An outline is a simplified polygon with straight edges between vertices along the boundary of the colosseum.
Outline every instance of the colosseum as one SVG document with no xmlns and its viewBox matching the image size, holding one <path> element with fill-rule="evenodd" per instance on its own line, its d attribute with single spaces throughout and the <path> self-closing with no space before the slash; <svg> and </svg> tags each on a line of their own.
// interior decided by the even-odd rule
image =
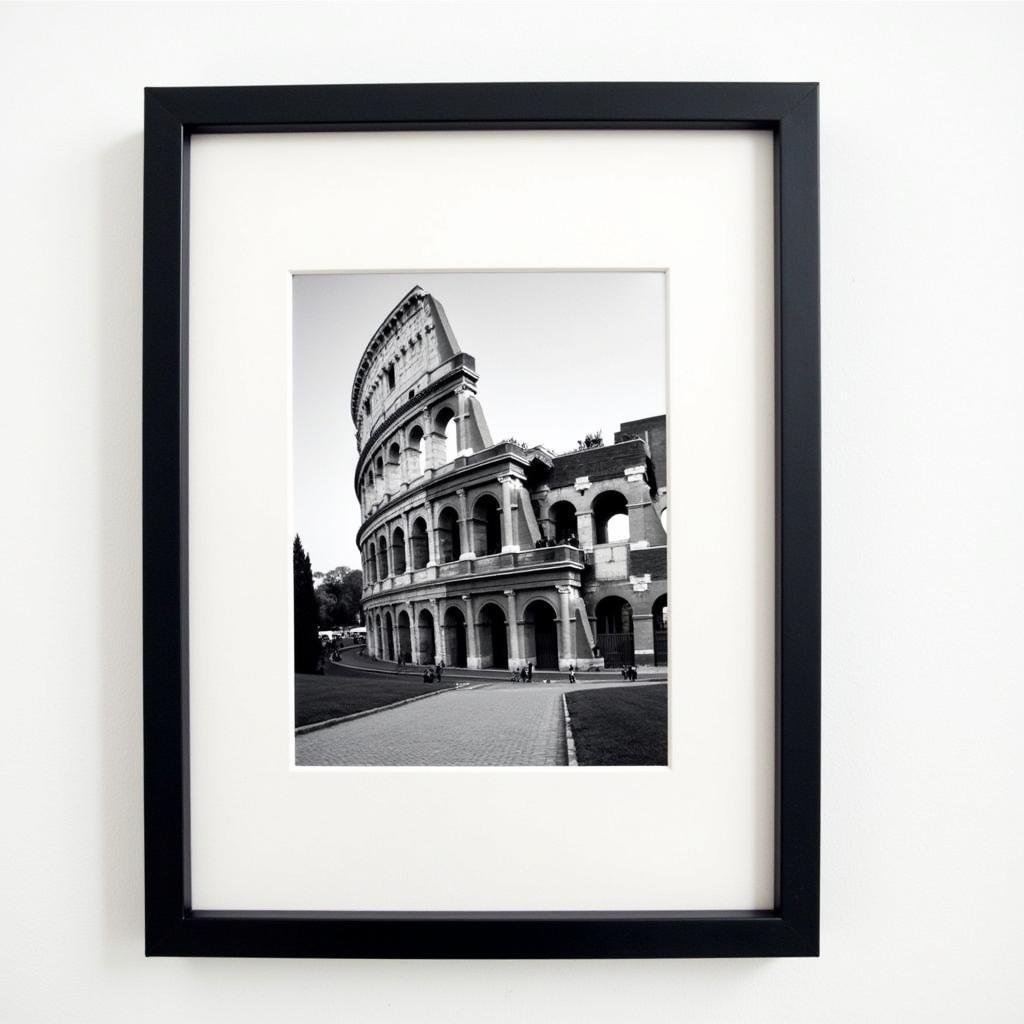
<svg viewBox="0 0 1024 1024">
<path fill-rule="evenodd" d="M 380 660 L 479 668 L 593 669 L 667 663 L 667 552 L 666 423 L 664 414 L 622 424 L 612 443 L 559 454 L 511 439 L 494 443 L 478 396 L 475 358 L 460 349 L 440 301 L 417 286 L 401 299 L 374 334 L 361 357 L 351 391 L 351 407 L 359 453 L 354 481 L 363 517 L 357 537 L 364 572 L 364 610 L 369 653 Z"/>
</svg>

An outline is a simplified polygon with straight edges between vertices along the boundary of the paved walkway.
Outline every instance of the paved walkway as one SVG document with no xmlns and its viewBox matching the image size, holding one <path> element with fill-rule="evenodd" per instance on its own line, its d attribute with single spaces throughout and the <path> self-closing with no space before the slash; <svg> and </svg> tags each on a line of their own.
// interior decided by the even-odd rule
<svg viewBox="0 0 1024 1024">
<path fill-rule="evenodd" d="M 561 694 L 571 688 L 566 684 L 533 684 L 480 683 L 295 737 L 297 765 L 392 766 L 554 766 L 567 764 Z M 571 689 L 583 689 L 596 684 L 578 684 Z"/>
</svg>

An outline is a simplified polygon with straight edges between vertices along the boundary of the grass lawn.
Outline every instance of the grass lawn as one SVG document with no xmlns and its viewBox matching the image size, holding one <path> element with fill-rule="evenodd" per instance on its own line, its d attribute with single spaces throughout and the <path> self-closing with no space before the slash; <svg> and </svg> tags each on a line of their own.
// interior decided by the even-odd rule
<svg viewBox="0 0 1024 1024">
<path fill-rule="evenodd" d="M 395 678 L 384 676 L 356 678 L 339 675 L 315 675 L 295 674 L 295 727 L 302 726 L 382 706 L 433 691 L 451 688 L 451 682 L 424 684 L 421 677 L 412 675 Z"/>
<path fill-rule="evenodd" d="M 579 691 L 566 694 L 579 765 L 667 765 L 667 684 L 631 687 L 627 686 Z"/>
</svg>

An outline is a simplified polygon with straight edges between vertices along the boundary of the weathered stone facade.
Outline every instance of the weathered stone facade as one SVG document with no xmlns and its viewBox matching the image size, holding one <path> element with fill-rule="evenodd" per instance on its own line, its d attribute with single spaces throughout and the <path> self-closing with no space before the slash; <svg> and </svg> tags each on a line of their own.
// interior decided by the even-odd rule
<svg viewBox="0 0 1024 1024">
<path fill-rule="evenodd" d="M 665 416 L 623 424 L 611 445 L 556 456 L 545 448 L 493 442 L 476 391 L 475 359 L 460 350 L 439 301 L 418 287 L 403 298 L 373 336 L 362 357 L 353 383 L 351 407 L 360 452 L 354 482 L 364 518 L 357 537 L 363 560 L 365 617 L 370 654 L 390 662 L 408 654 L 414 663 L 473 667 L 593 668 L 661 662 L 667 658 L 666 493 L 652 452 L 665 459 Z"/>
</svg>

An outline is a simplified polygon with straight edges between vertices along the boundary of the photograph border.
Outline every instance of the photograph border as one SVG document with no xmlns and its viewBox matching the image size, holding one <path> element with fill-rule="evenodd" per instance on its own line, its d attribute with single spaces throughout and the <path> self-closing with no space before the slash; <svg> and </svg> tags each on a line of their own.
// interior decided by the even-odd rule
<svg viewBox="0 0 1024 1024">
<path fill-rule="evenodd" d="M 818 86 L 811 83 L 491 83 L 485 84 L 151 88 L 145 92 L 143 311 L 143 645 L 146 954 L 171 956 L 386 957 L 459 958 L 817 956 L 819 935 L 820 769 L 820 347 Z M 774 905 L 772 910 L 487 912 L 198 911 L 191 908 L 189 796 L 188 358 L 189 146 L 192 135 L 241 132 L 527 130 L 771 130 L 774 142 L 776 596 Z"/>
</svg>

